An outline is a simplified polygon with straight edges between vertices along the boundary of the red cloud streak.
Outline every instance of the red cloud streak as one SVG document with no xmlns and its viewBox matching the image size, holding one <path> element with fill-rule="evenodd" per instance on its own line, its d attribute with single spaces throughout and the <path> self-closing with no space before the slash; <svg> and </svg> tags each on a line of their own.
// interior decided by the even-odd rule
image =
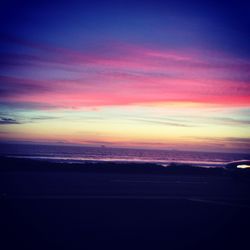
<svg viewBox="0 0 250 250">
<path fill-rule="evenodd" d="M 31 46 L 39 51 L 36 55 L 7 55 L 5 59 L 9 64 L 9 68 L 13 67 L 17 72 L 21 72 L 24 68 L 29 71 L 42 69 L 51 73 L 57 69 L 63 70 L 64 74 L 71 73 L 71 79 L 67 80 L 59 74 L 56 79 L 41 80 L 34 76 L 30 77 L 9 76 L 1 77 L 0 93 L 2 102 L 7 104 L 14 103 L 37 103 L 65 108 L 70 107 L 80 108 L 86 106 L 127 105 L 146 103 L 169 102 L 188 102 L 223 105 L 228 106 L 250 106 L 250 62 L 239 58 L 235 58 L 215 52 L 191 51 L 187 52 L 171 51 L 124 45 L 114 46 L 112 50 L 86 53 L 58 48 L 54 50 L 46 46 Z M 74 78 L 74 72 L 78 73 Z"/>
</svg>

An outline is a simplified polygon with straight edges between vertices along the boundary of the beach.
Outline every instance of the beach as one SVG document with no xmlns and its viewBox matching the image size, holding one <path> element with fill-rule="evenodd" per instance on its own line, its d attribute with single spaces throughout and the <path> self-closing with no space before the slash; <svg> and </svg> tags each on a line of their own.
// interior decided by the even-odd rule
<svg viewBox="0 0 250 250">
<path fill-rule="evenodd" d="M 248 227 L 250 220 L 249 210 L 250 206 L 250 182 L 243 180 L 236 180 L 222 171 L 201 172 L 189 171 L 183 172 L 179 171 L 166 172 L 165 167 L 154 171 L 152 166 L 140 165 L 140 170 L 134 170 L 130 165 L 125 172 L 126 166 L 121 170 L 121 166 L 104 163 L 100 163 L 90 166 L 59 164 L 23 159 L 2 158 L 5 167 L 1 167 L 0 179 L 1 197 L 1 226 L 4 230 L 4 249 L 98 249 L 106 247 L 113 249 L 147 247 L 153 248 L 188 249 L 225 249 L 231 247 L 239 248 L 248 243 Z"/>
</svg>

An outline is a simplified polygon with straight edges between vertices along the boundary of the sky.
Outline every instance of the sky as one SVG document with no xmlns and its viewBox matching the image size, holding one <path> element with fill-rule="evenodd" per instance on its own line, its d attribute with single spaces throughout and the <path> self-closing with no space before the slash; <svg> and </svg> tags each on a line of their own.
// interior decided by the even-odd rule
<svg viewBox="0 0 250 250">
<path fill-rule="evenodd" d="M 249 152 L 250 142 L 250 4 L 243 1 L 129 1 L 8 1 L 0 2 L 1 26 L 0 45 L 0 140 L 4 142 L 20 142 L 98 146 L 188 150 L 235 152 Z"/>
</svg>

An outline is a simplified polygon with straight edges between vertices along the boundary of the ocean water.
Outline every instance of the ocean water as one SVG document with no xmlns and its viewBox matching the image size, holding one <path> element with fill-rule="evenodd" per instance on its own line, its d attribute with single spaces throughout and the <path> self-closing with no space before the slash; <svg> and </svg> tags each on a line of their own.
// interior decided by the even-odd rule
<svg viewBox="0 0 250 250">
<path fill-rule="evenodd" d="M 44 145 L 24 144 L 0 144 L 0 155 L 15 157 L 29 158 L 33 158 L 41 160 L 71 163 L 80 163 L 85 161 L 100 162 L 98 161 L 129 162 L 146 162 L 157 163 L 163 165 L 173 162 L 190 164 L 202 167 L 223 167 L 226 163 L 239 160 L 250 160 L 250 154 L 211 152 L 198 152 L 166 150 L 136 149 L 119 148 L 97 147 L 73 146 Z"/>
</svg>

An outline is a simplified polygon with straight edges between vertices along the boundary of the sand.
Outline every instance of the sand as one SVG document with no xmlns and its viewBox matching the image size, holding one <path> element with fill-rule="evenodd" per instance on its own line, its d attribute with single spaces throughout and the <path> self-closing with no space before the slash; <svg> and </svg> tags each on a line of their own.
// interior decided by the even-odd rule
<svg viewBox="0 0 250 250">
<path fill-rule="evenodd" d="M 178 171 L 169 173 L 155 172 L 151 170 L 130 172 L 119 172 L 115 167 L 112 171 L 105 169 L 107 165 L 99 164 L 94 170 L 68 169 L 62 169 L 63 165 L 52 165 L 45 162 L 28 162 L 24 160 L 10 160 L 2 159 L 5 165 L 0 172 L 1 212 L 2 242 L 5 246 L 1 249 L 140 249 L 148 247 L 152 249 L 225 249 L 229 248 L 242 249 L 248 243 L 250 215 L 250 182 L 243 180 L 235 180 L 221 171 L 210 173 L 206 172 L 182 173 Z"/>
</svg>

